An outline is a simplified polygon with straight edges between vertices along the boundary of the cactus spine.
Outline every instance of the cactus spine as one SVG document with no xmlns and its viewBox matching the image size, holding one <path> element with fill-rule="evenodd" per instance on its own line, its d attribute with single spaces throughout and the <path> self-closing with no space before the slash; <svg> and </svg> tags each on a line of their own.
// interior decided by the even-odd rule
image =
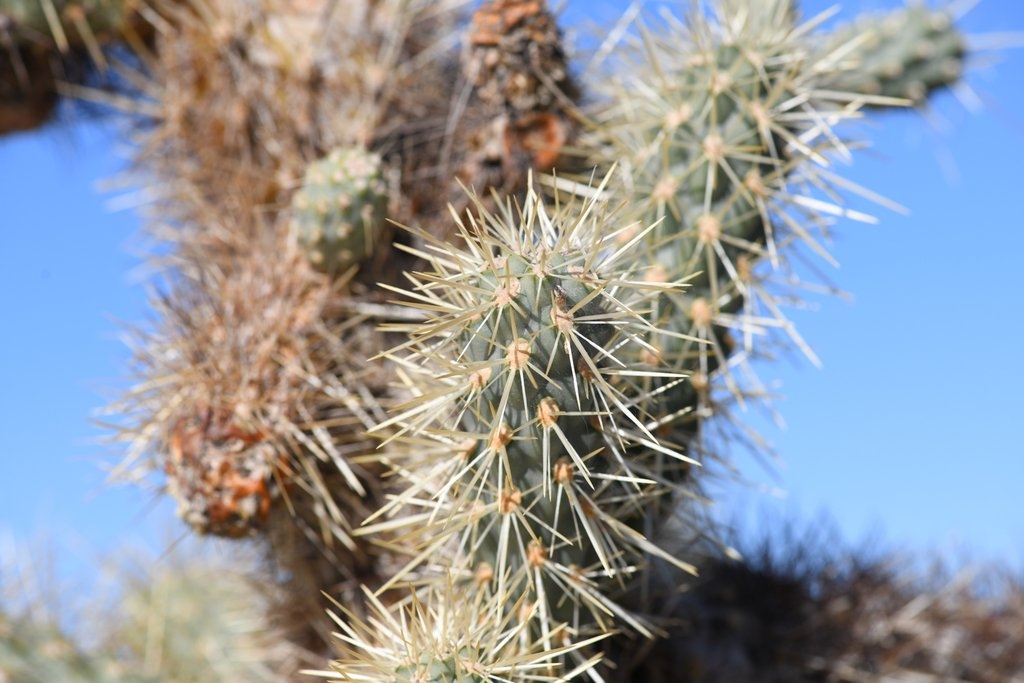
<svg viewBox="0 0 1024 683">
<path fill-rule="evenodd" d="M 817 359 L 786 316 L 783 305 L 801 297 L 791 260 L 805 250 L 829 259 L 823 244 L 835 216 L 868 219 L 840 204 L 845 183 L 830 169 L 834 160 L 851 154 L 841 135 L 841 123 L 861 116 L 864 106 L 900 106 L 920 82 L 924 93 L 950 82 L 937 77 L 956 78 L 963 61 L 962 41 L 944 13 L 915 7 L 870 21 L 870 39 L 852 38 L 849 29 L 822 38 L 811 32 L 817 20 L 802 23 L 792 1 L 774 0 L 766 3 L 720 2 L 714 15 L 697 11 L 668 30 L 641 29 L 643 39 L 622 68 L 623 77 L 601 85 L 607 106 L 597 112 L 592 145 L 597 165 L 621 164 L 616 187 L 620 201 L 636 205 L 640 223 L 657 225 L 646 243 L 649 261 L 669 279 L 684 280 L 691 286 L 684 292 L 661 298 L 651 313 L 658 364 L 690 378 L 665 395 L 666 411 L 691 406 L 696 420 L 679 421 L 676 439 L 693 450 L 704 448 L 694 437 L 700 418 L 716 413 L 726 400 L 743 402 L 764 392 L 748 361 L 769 354 L 774 345 L 797 345 L 815 363 Z M 895 26 L 905 27 L 908 33 L 885 47 L 884 56 L 864 52 Z"/>
<path fill-rule="evenodd" d="M 389 450 L 385 459 L 410 479 L 409 490 L 388 509 L 408 516 L 369 527 L 366 532 L 412 523 L 426 534 L 415 557 L 393 583 L 418 570 L 460 571 L 501 603 L 536 605 L 534 631 L 548 650 L 555 630 L 569 624 L 566 641 L 623 627 L 651 636 L 655 628 L 616 600 L 614 587 L 658 557 L 692 569 L 651 540 L 674 506 L 659 504 L 698 490 L 691 476 L 701 423 L 716 407 L 710 391 L 722 383 L 740 401 L 751 392 L 732 377 L 737 358 L 757 353 L 752 339 L 778 328 L 805 346 L 763 284 L 764 270 L 788 267 L 787 257 L 799 242 L 823 254 L 816 233 L 828 227 L 831 215 L 852 213 L 819 195 L 841 182 L 828 171 L 832 158 L 849 152 L 834 128 L 864 106 L 863 92 L 839 92 L 792 4 L 782 0 L 755 6 L 723 2 L 717 18 L 695 14 L 666 35 L 645 34 L 641 57 L 610 90 L 590 144 L 598 167 L 622 163 L 611 186 L 597 189 L 628 204 L 620 223 L 605 224 L 590 249 L 571 214 L 552 221 L 532 188 L 518 216 L 507 205 L 497 216 L 483 211 L 458 226 L 467 254 L 419 232 L 430 248 L 416 253 L 434 269 L 412 275 L 408 296 L 428 320 L 405 330 L 411 338 L 390 357 L 408 372 L 413 399 L 385 427 L 398 427 L 409 452 Z M 624 274 L 603 281 L 601 253 L 629 257 Z M 455 562 L 423 566 L 454 545 Z M 594 206 L 584 202 L 577 215 L 587 216 Z"/>
</svg>

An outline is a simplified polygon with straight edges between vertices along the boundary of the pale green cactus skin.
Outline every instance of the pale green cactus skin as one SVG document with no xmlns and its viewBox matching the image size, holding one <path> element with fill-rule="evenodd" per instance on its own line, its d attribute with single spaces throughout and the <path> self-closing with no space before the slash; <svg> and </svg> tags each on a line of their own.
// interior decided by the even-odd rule
<svg viewBox="0 0 1024 683">
<path fill-rule="evenodd" d="M 785 76 L 773 69 L 764 72 L 752 62 L 751 55 L 734 45 L 721 45 L 706 55 L 694 55 L 690 60 L 674 65 L 672 90 L 661 93 L 663 109 L 655 122 L 659 125 L 643 134 L 653 143 L 635 162 L 633 175 L 651 204 L 650 222 L 660 221 L 652 244 L 668 236 L 682 234 L 669 248 L 658 248 L 655 262 L 669 270 L 695 272 L 691 285 L 707 288 L 715 272 L 700 269 L 705 263 L 690 260 L 702 252 L 702 246 L 722 235 L 733 238 L 726 250 L 733 257 L 744 249 L 731 243 L 764 243 L 766 226 L 755 204 L 759 186 L 776 174 L 777 160 L 770 155 L 784 144 L 764 123 L 776 104 L 792 95 Z"/>
<path fill-rule="evenodd" d="M 292 198 L 293 233 L 308 261 L 316 270 L 335 275 L 340 275 L 372 254 L 377 235 L 384 223 L 387 204 L 387 189 L 380 156 L 359 148 L 334 149 L 326 158 L 310 164 L 305 173 L 302 186 Z"/>
<path fill-rule="evenodd" d="M 697 422 L 711 410 L 708 389 L 715 373 L 725 376 L 730 393 L 741 398 L 741 389 L 721 370 L 727 367 L 741 337 L 755 327 L 770 328 L 776 321 L 738 322 L 750 301 L 756 266 L 767 261 L 778 267 L 782 246 L 788 241 L 809 239 L 781 219 L 793 179 L 819 160 L 834 142 L 820 132 L 805 141 L 807 132 L 820 124 L 815 99 L 817 60 L 797 33 L 797 15 L 791 3 L 783 0 L 756 5 L 740 2 L 721 3 L 718 24 L 701 15 L 690 16 L 690 25 L 674 27 L 674 35 L 648 35 L 619 80 L 610 82 L 602 89 L 611 106 L 596 113 L 596 163 L 606 167 L 618 162 L 622 181 L 614 186 L 621 200 L 634 206 L 640 224 L 657 226 L 645 243 L 648 261 L 663 279 L 686 281 L 687 289 L 659 299 L 647 316 L 655 330 L 651 342 L 656 352 L 647 362 L 689 376 L 662 393 L 656 415 L 688 410 L 690 419 L 677 421 L 672 440 L 693 448 Z M 650 390 L 665 389 L 663 381 L 651 380 Z"/>
<path fill-rule="evenodd" d="M 603 411 L 582 386 L 607 363 L 601 356 L 614 335 L 614 328 L 598 324 L 576 330 L 574 321 L 609 317 L 599 297 L 600 289 L 586 281 L 597 276 L 584 270 L 583 254 L 554 254 L 545 264 L 510 253 L 482 274 L 477 286 L 508 302 L 496 306 L 495 314 L 467 330 L 466 358 L 478 368 L 480 388 L 466 397 L 462 428 L 469 434 L 489 434 L 466 458 L 471 462 L 462 478 L 469 487 L 484 478 L 492 484 L 476 499 L 500 518 L 526 508 L 542 522 L 532 531 L 539 536 L 548 528 L 553 536 L 573 538 L 573 517 L 568 509 L 559 515 L 556 497 L 547 491 L 555 480 L 560 487 L 570 482 L 559 480 L 579 468 L 592 474 L 609 469 L 610 462 L 593 458 L 584 464 L 583 457 L 604 450 L 604 435 L 589 422 Z M 516 572 L 541 559 L 530 553 L 546 553 L 548 559 L 563 567 L 584 567 L 597 559 L 590 543 L 578 542 L 508 546 L 505 527 L 488 519 L 480 525 L 486 531 L 474 553 L 475 560 Z M 559 611 L 558 620 L 568 621 L 572 612 Z M 544 590 L 554 592 L 558 588 L 549 580 Z"/>
<path fill-rule="evenodd" d="M 437 661 L 429 659 L 417 665 L 409 665 L 405 667 L 400 667 L 395 673 L 396 683 L 439 683 L 460 680 L 458 668 L 453 659 Z M 473 677 L 468 679 L 474 683 L 480 679 Z"/>
<path fill-rule="evenodd" d="M 399 667 L 395 672 L 395 683 L 449 683 L 453 682 L 468 683 L 482 683 L 485 679 L 466 671 L 454 655 L 440 660 L 425 653 L 420 662 Z"/>
<path fill-rule="evenodd" d="M 835 33 L 827 42 L 829 52 L 837 62 L 837 68 L 830 80 L 832 86 L 843 91 L 910 101 L 915 105 L 922 105 L 930 94 L 936 90 L 952 86 L 962 78 L 967 50 L 965 39 L 957 29 L 948 10 L 931 8 L 921 3 L 882 14 L 866 15 Z"/>
</svg>

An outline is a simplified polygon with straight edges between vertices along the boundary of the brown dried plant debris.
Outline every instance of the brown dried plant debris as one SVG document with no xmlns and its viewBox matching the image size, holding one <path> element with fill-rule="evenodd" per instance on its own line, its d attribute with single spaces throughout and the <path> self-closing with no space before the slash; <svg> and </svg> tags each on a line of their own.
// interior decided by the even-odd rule
<svg viewBox="0 0 1024 683">
<path fill-rule="evenodd" d="M 841 652 L 829 668 L 831 678 L 842 683 L 858 683 L 863 680 L 908 680 L 912 675 L 922 682 L 967 681 L 974 683 L 1024 683 L 1024 578 L 1006 568 L 971 568 L 951 574 L 939 565 L 922 578 L 899 568 L 902 563 L 896 559 L 890 563 L 862 567 L 851 579 L 829 582 L 819 601 L 822 614 L 835 615 L 852 614 L 851 629 Z"/>
<path fill-rule="evenodd" d="M 376 504 L 381 493 L 376 473 L 354 463 L 354 458 L 374 446 L 363 434 L 383 416 L 386 389 L 383 368 L 365 361 L 379 346 L 372 324 L 333 308 L 346 304 L 345 294 L 307 268 L 278 230 L 253 243 L 251 251 L 236 253 L 228 266 L 204 268 L 202 262 L 179 274 L 170 291 L 153 302 L 160 319 L 154 331 L 138 335 L 136 357 L 138 383 L 112 411 L 125 416 L 120 436 L 131 447 L 120 474 L 138 476 L 155 469 L 166 473 L 168 491 L 177 499 L 181 516 L 198 532 L 235 537 L 262 533 L 278 507 L 298 516 L 324 548 L 345 549 L 352 567 L 368 563 L 367 552 L 349 533 Z"/>
<path fill-rule="evenodd" d="M 260 1 L 240 3 L 224 0 L 156 1 L 155 9 L 162 19 L 152 53 L 144 58 L 147 74 L 139 76 L 141 124 L 138 139 L 137 164 L 160 201 L 159 209 L 171 222 L 205 223 L 209 206 L 218 218 L 242 208 L 285 206 L 288 198 L 281 193 L 297 186 L 306 165 L 336 147 L 359 145 L 385 146 L 390 137 L 425 110 L 438 111 L 451 99 L 434 85 L 443 80 L 436 75 L 459 0 L 346 0 Z"/>
<path fill-rule="evenodd" d="M 477 89 L 476 94 L 485 104 L 502 108 L 514 119 L 525 114 L 562 108 L 560 101 L 576 99 L 578 92 L 569 72 L 568 60 L 556 21 L 544 0 L 491 0 L 482 5 L 473 16 L 469 34 L 465 68 L 470 81 Z"/>
<path fill-rule="evenodd" d="M 463 71 L 472 90 L 463 114 L 465 123 L 455 144 L 457 161 L 456 173 L 459 183 L 487 199 L 492 189 L 504 194 L 521 194 L 531 171 L 549 173 L 567 163 L 563 152 L 574 139 L 577 131 L 576 106 L 581 93 L 571 75 L 568 55 L 555 18 L 544 0 L 491 0 L 482 4 L 474 14 L 468 28 L 463 56 Z M 465 194 L 461 187 L 452 186 L 448 198 L 458 209 L 466 209 Z"/>
<path fill-rule="evenodd" d="M 275 482 L 288 475 L 286 458 L 274 452 L 270 434 L 259 431 L 248 431 L 237 423 L 233 414 L 224 408 L 216 410 L 208 406 L 198 408 L 196 414 L 178 419 L 171 430 L 168 457 L 164 464 L 170 495 L 183 503 L 179 511 L 185 521 L 192 527 L 217 536 L 240 537 L 251 535 L 253 529 L 266 524 L 272 501 L 272 493 L 280 495 Z"/>
<path fill-rule="evenodd" d="M 529 171 L 549 172 L 562 164 L 562 151 L 576 133 L 574 128 L 561 113 L 540 111 L 526 114 L 514 119 L 503 113 L 483 124 L 469 136 L 468 144 L 458 176 L 465 186 L 473 188 L 485 198 L 493 188 L 501 194 L 516 194 L 523 190 Z M 463 189 L 453 187 L 453 191 L 465 196 Z M 466 203 L 461 198 L 454 203 Z"/>
<path fill-rule="evenodd" d="M 363 610 L 362 586 L 380 586 L 390 576 L 388 551 L 378 545 L 379 537 L 358 537 L 352 532 L 383 503 L 389 484 L 382 476 L 382 466 L 363 458 L 378 445 L 365 432 L 385 418 L 391 390 L 387 368 L 368 359 L 383 347 L 375 321 L 361 315 L 347 282 L 316 274 L 298 254 L 282 224 L 257 232 L 247 249 L 236 241 L 213 261 L 203 261 L 196 249 L 174 270 L 168 293 L 153 300 L 159 319 L 153 331 L 135 333 L 137 385 L 110 411 L 120 416 L 120 439 L 128 443 L 128 453 L 114 476 L 136 479 L 154 478 L 177 502 L 180 515 L 197 534 L 250 539 L 265 553 L 268 573 L 283 597 L 267 610 L 289 642 L 322 658 L 329 654 L 330 629 L 323 590 L 347 603 L 356 614 Z M 227 224 L 215 230 L 238 238 L 239 229 Z"/>
</svg>

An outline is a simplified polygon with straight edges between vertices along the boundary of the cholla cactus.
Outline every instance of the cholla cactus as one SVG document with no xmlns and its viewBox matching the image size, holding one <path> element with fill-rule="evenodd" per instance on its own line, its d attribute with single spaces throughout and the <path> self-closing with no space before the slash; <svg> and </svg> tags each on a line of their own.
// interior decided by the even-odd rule
<svg viewBox="0 0 1024 683">
<path fill-rule="evenodd" d="M 964 42 L 947 12 L 916 6 L 822 35 L 813 32 L 822 16 L 802 21 L 792 0 L 759 3 L 722 1 L 710 12 L 695 8 L 687 18 L 660 29 L 643 27 L 618 76 L 599 83 L 600 103 L 586 146 L 598 166 L 620 165 L 617 181 L 610 184 L 618 199 L 635 207 L 641 223 L 658 225 L 646 243 L 649 262 L 669 279 L 687 279 L 687 291 L 661 299 L 650 315 L 657 331 L 651 341 L 662 367 L 690 377 L 665 396 L 673 405 L 697 404 L 693 415 L 702 419 L 721 411 L 729 401 L 745 402 L 767 393 L 750 369 L 749 360 L 772 355 L 780 347 L 797 346 L 815 364 L 818 359 L 783 311 L 786 304 L 802 299 L 800 275 L 792 264 L 810 254 L 830 260 L 824 245 L 836 216 L 872 221 L 871 217 L 842 205 L 843 190 L 873 196 L 838 177 L 832 167 L 836 159 L 849 160 L 852 151 L 843 138 L 843 123 L 863 117 L 864 108 L 893 108 L 921 102 L 926 93 L 952 83 L 964 69 Z M 700 440 L 677 435 L 692 450 L 707 451 Z M 689 432 L 700 432 L 690 420 L 676 423 Z M 884 33 L 900 31 L 899 40 L 885 40 Z"/>
<path fill-rule="evenodd" d="M 286 665 L 297 667 L 309 660 L 264 618 L 264 606 L 275 601 L 275 589 L 255 573 L 257 563 L 251 553 L 238 553 L 230 563 L 179 548 L 158 558 L 144 558 L 133 552 L 133 560 L 113 563 L 101 569 L 117 581 L 108 592 L 97 585 L 86 595 L 52 583 L 51 568 L 41 566 L 31 551 L 19 547 L 11 556 L 2 558 L 0 601 L 0 680 L 16 683 L 158 683 L 172 679 L 211 683 L 235 679 L 266 683 L 279 680 L 274 668 Z"/>
<path fill-rule="evenodd" d="M 922 4 L 914 4 L 891 13 L 866 16 L 836 32 L 827 43 L 826 58 L 829 62 L 828 77 L 831 86 L 843 92 L 858 93 L 871 97 L 879 96 L 907 100 L 917 105 L 923 104 L 929 94 L 938 89 L 954 85 L 962 76 L 967 49 L 964 38 L 957 30 L 949 13 L 941 10 L 933 10 Z"/>
<path fill-rule="evenodd" d="M 536 607 L 537 628 L 546 644 L 565 623 L 584 631 L 594 619 L 611 629 L 607 616 L 623 613 L 599 586 L 604 581 L 626 583 L 644 553 L 660 553 L 643 533 L 660 520 L 646 518 L 654 502 L 670 495 L 675 472 L 693 461 L 659 441 L 653 432 L 663 424 L 646 409 L 655 397 L 636 380 L 651 375 L 680 380 L 636 364 L 647 353 L 650 325 L 642 315 L 656 296 L 676 290 L 674 283 L 648 282 L 635 250 L 647 234 L 609 214 L 598 202 L 553 212 L 531 187 L 519 208 L 507 203 L 497 215 L 484 211 L 458 223 L 462 249 L 435 240 L 422 255 L 431 268 L 410 276 L 409 305 L 428 314 L 426 321 L 404 328 L 412 338 L 387 354 L 408 373 L 412 397 L 384 427 L 396 425 L 405 444 L 384 450 L 381 458 L 408 476 L 410 488 L 393 503 L 405 521 L 426 534 L 425 546 L 414 562 L 433 559 L 442 549 L 454 552 L 453 567 L 476 575 L 491 574 L 487 588 L 506 609 L 525 600 Z M 634 627 L 650 634 L 649 627 L 627 617 Z M 407 513 L 405 506 L 423 506 L 423 513 Z"/>
<path fill-rule="evenodd" d="M 747 362 L 785 344 L 811 352 L 783 312 L 802 250 L 828 258 L 822 243 L 836 217 L 863 217 L 841 201 L 849 186 L 830 169 L 833 160 L 852 156 L 842 125 L 867 109 L 917 104 L 963 72 L 964 42 L 944 11 L 914 7 L 827 34 L 791 0 L 692 2 L 688 16 L 613 32 L 599 52 L 623 57 L 596 79 L 575 73 L 555 17 L 544 0 L 489 0 L 468 17 L 464 50 L 453 51 L 460 1 L 410 0 L 208 2 L 161 0 L 146 7 L 150 38 L 137 44 L 139 70 L 127 73 L 139 169 L 154 191 L 152 234 L 167 243 L 167 293 L 157 298 L 158 325 L 138 337 L 138 384 L 116 408 L 132 452 L 120 471 L 138 477 L 156 469 L 187 523 L 199 533 L 257 540 L 291 599 L 292 638 L 326 656 L 323 589 L 339 601 L 340 657 L 327 677 L 365 681 L 644 679 L 622 640 L 663 638 L 667 626 L 701 625 L 706 603 L 665 601 L 682 582 L 694 596 L 706 585 L 687 578 L 700 565 L 713 575 L 722 547 L 703 510 L 705 466 L 722 457 L 704 433 L 734 403 L 754 401 L 763 391 Z M 714 657 L 697 652 L 695 665 L 673 675 L 699 680 Z M 658 618 L 659 602 L 683 605 L 668 624 Z"/>
<path fill-rule="evenodd" d="M 333 150 L 326 158 L 310 165 L 305 172 L 302 187 L 292 198 L 292 227 L 294 236 L 310 264 L 318 271 L 339 275 L 369 257 L 385 226 L 387 191 L 379 156 L 357 148 Z"/>
</svg>

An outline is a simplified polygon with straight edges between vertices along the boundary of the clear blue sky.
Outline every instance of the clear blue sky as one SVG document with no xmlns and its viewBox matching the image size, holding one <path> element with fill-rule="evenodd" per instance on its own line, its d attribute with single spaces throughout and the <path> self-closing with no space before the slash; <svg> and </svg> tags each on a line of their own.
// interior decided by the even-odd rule
<svg viewBox="0 0 1024 683">
<path fill-rule="evenodd" d="M 935 108 L 948 127 L 940 131 L 914 114 L 878 117 L 874 150 L 862 154 L 846 175 L 910 207 L 910 217 L 879 210 L 880 226 L 842 223 L 833 249 L 842 267 L 831 275 L 855 300 L 822 299 L 819 312 L 793 315 L 825 364 L 820 371 L 800 359 L 762 368 L 762 376 L 779 382 L 784 398 L 777 406 L 789 425 L 783 432 L 753 414 L 749 419 L 770 438 L 783 462 L 772 475 L 745 459 L 742 464 L 751 477 L 789 492 L 784 500 L 746 491 L 731 508 L 755 520 L 808 519 L 827 513 L 847 539 L 859 541 L 871 532 L 893 547 L 965 552 L 976 558 L 1002 558 L 1024 567 L 1024 448 L 1018 426 L 1024 406 L 1024 304 L 1020 295 L 1024 142 L 1024 50 L 1005 51 L 1000 64 L 972 72 L 969 81 L 987 104 L 972 114 L 951 97 L 942 97 Z M 0 300 L 2 343 L 0 365 L 0 537 L 25 542 L 42 536 L 60 541 L 60 563 L 71 568 L 129 542 L 158 550 L 180 529 L 168 500 L 152 505 L 150 494 L 129 486 L 104 491 L 101 463 L 114 457 L 89 419 L 123 384 L 128 356 L 114 319 L 137 322 L 148 316 L 144 290 L 135 274 L 139 261 L 129 253 L 139 222 L 131 212 L 110 213 L 96 184 L 123 166 L 124 156 L 110 132 L 85 125 L 0 138 Z M 962 22 L 969 34 L 1024 29 L 1024 2 L 985 0 Z M 569 0 L 567 17 L 615 17 L 615 2 L 591 11 L 587 0 Z M 844 2 L 845 13 L 894 5 L 877 0 Z M 807 14 L 830 4 L 804 1 Z"/>
</svg>

